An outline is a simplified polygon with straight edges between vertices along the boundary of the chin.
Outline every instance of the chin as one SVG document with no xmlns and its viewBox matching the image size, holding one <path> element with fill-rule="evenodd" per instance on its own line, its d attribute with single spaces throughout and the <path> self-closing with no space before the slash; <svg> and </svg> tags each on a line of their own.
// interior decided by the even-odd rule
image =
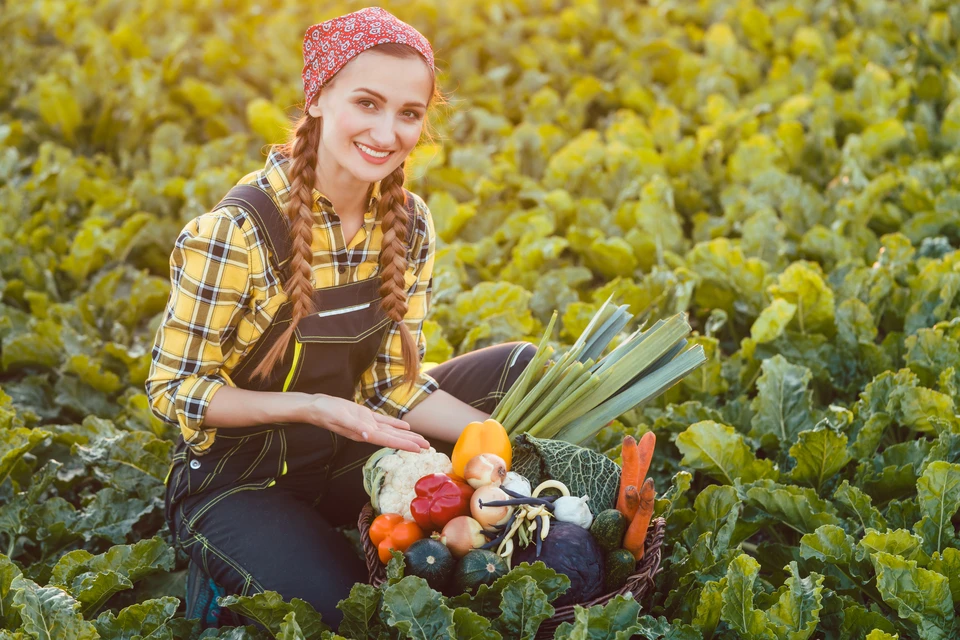
<svg viewBox="0 0 960 640">
<path fill-rule="evenodd" d="M 379 167 L 361 167 L 353 172 L 355 177 L 359 180 L 365 182 L 375 182 L 383 179 L 390 175 L 399 165 L 393 165 L 392 162 L 390 166 L 386 165 Z"/>
</svg>

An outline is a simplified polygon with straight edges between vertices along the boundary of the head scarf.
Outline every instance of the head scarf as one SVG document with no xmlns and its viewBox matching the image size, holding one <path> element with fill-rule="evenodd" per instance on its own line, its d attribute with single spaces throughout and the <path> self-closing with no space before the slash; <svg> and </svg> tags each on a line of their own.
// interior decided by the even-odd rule
<svg viewBox="0 0 960 640">
<path fill-rule="evenodd" d="M 380 7 L 370 7 L 311 26 L 306 32 L 303 43 L 304 64 L 302 74 L 307 109 L 323 85 L 328 81 L 350 60 L 369 48 L 386 43 L 399 43 L 409 45 L 418 51 L 430 66 L 435 67 L 432 49 L 427 39 L 415 29 Z"/>
</svg>

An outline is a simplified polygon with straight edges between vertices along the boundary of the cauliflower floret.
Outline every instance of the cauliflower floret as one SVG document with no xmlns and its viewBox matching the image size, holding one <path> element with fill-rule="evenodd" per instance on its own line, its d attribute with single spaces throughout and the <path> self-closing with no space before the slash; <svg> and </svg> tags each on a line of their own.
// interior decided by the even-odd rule
<svg viewBox="0 0 960 640">
<path fill-rule="evenodd" d="M 418 453 L 389 449 L 373 454 L 364 468 L 365 486 L 371 498 L 371 503 L 375 510 L 382 513 L 398 513 L 407 519 L 413 519 L 410 509 L 410 503 L 416 495 L 414 485 L 423 476 L 435 473 L 452 473 L 453 469 L 450 458 L 431 447 L 426 451 Z"/>
</svg>

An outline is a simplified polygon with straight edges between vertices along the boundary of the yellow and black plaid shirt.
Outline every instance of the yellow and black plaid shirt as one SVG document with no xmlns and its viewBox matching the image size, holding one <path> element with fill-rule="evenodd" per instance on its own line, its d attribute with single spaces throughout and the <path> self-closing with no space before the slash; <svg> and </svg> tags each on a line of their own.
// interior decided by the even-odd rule
<svg viewBox="0 0 960 640">
<path fill-rule="evenodd" d="M 205 412 L 214 393 L 224 385 L 236 386 L 229 375 L 267 329 L 280 305 L 287 299 L 280 279 L 268 260 L 266 238 L 254 224 L 243 224 L 250 215 L 238 206 L 227 206 L 201 215 L 188 223 L 177 238 L 170 259 L 171 293 L 156 336 L 146 389 L 154 415 L 180 428 L 185 440 L 198 455 L 211 447 L 217 429 L 203 427 Z M 375 205 L 379 198 L 379 187 L 376 183 L 362 227 L 347 247 L 329 199 L 314 190 L 313 276 L 317 289 L 359 281 L 376 276 L 382 233 Z M 362 376 L 354 400 L 382 413 L 400 418 L 439 387 L 434 379 L 422 372 L 414 385 L 402 385 L 403 363 L 399 330 L 393 326 L 372 366 Z M 408 309 L 405 320 L 424 355 L 427 346 L 422 327 L 431 296 L 436 234 L 430 212 L 420 196 L 414 196 L 417 211 L 407 273 Z M 270 194 L 282 209 L 289 197 L 288 158 L 272 151 L 263 170 L 246 175 L 239 183 L 256 185 Z"/>
</svg>

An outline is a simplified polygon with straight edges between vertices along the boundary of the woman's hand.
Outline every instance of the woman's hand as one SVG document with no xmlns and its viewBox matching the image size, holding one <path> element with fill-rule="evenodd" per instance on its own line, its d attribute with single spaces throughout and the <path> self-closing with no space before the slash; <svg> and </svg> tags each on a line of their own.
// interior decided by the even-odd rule
<svg viewBox="0 0 960 640">
<path fill-rule="evenodd" d="M 339 435 L 355 441 L 364 441 L 373 444 L 418 453 L 430 446 L 429 442 L 420 435 L 410 430 L 408 422 L 377 413 L 364 406 L 349 400 L 325 394 L 311 394 L 310 400 L 304 410 L 305 422 L 325 428 Z"/>
</svg>

